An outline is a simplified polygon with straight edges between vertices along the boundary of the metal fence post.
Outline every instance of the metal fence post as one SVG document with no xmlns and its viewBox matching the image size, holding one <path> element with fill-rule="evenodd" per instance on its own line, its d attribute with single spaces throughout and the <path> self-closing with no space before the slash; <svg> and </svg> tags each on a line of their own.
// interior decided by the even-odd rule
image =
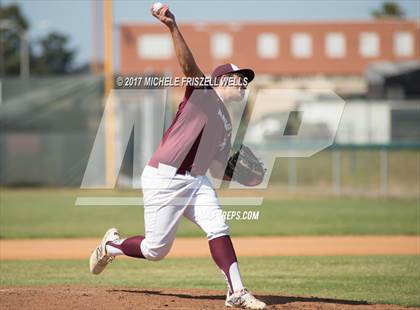
<svg viewBox="0 0 420 310">
<path fill-rule="evenodd" d="M 388 155 L 388 151 L 384 149 L 380 149 L 380 165 L 381 185 L 381 193 L 386 196 L 388 195 L 388 191 L 389 187 L 388 188 L 389 178 L 389 174 Z"/>
<path fill-rule="evenodd" d="M 333 192 L 338 196 L 341 192 L 341 152 L 337 150 L 333 150 L 332 153 L 332 162 L 333 168 L 332 166 L 333 177 Z"/>
<path fill-rule="evenodd" d="M 288 191 L 290 192 L 294 192 L 296 191 L 297 181 L 297 175 L 296 158 L 294 157 L 288 157 Z"/>
</svg>

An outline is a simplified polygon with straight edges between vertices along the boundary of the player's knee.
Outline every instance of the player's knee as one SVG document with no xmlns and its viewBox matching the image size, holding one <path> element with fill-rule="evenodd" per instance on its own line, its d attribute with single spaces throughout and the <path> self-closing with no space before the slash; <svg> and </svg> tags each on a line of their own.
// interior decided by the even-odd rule
<svg viewBox="0 0 420 310">
<path fill-rule="evenodd" d="M 170 245 L 164 245 L 166 246 L 162 246 L 149 248 L 148 252 L 145 256 L 148 260 L 153 261 L 159 261 L 166 257 L 169 252 L 170 248 Z"/>
<path fill-rule="evenodd" d="M 158 252 L 156 253 L 151 253 L 147 256 L 147 260 L 154 261 L 159 261 L 163 259 L 166 255 L 162 254 Z"/>
</svg>

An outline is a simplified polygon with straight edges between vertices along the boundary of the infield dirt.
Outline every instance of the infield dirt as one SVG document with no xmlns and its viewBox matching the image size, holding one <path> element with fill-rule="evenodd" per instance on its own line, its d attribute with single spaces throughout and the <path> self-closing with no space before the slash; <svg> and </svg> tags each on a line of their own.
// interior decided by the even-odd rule
<svg viewBox="0 0 420 310">
<path fill-rule="evenodd" d="M 90 309 L 111 309 L 115 310 L 128 309 L 225 309 L 224 304 L 225 292 L 211 290 L 187 289 L 139 289 L 113 288 L 99 288 L 68 286 L 50 286 L 46 287 L 27 287 L 0 289 L 0 303 L 3 309 L 32 309 L 36 310 L 63 309 L 85 310 Z M 264 294 L 255 294 L 268 304 L 268 309 L 322 309 L 380 310 L 419 309 L 391 305 L 369 304 L 363 301 L 356 301 L 310 297 Z"/>
<path fill-rule="evenodd" d="M 415 255 L 420 253 L 420 236 L 304 236 L 298 237 L 292 236 L 290 237 L 232 237 L 236 252 L 240 256 L 316 256 L 341 255 Z M 95 239 L 32 239 L 0 240 L 0 259 L 80 259 L 87 258 L 99 242 L 100 238 Z M 208 241 L 204 238 L 177 238 L 168 257 L 209 257 Z"/>
</svg>

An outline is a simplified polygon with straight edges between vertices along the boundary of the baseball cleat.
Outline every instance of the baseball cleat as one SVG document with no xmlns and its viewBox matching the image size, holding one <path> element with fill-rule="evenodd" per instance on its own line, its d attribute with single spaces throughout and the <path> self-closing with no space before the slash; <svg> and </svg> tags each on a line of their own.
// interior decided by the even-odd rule
<svg viewBox="0 0 420 310">
<path fill-rule="evenodd" d="M 117 240 L 121 238 L 119 233 L 116 228 L 109 228 L 105 234 L 101 242 L 95 249 L 92 253 L 90 257 L 89 264 L 91 274 L 98 274 L 102 272 L 105 268 L 107 264 L 114 260 L 115 256 L 109 255 L 106 252 L 106 243 L 109 241 L 113 241 Z"/>
<path fill-rule="evenodd" d="M 243 289 L 232 294 L 231 295 L 228 291 L 225 303 L 226 308 L 227 307 L 233 307 L 247 309 L 265 309 L 267 305 L 263 302 L 254 297 L 245 287 L 244 289 Z"/>
</svg>

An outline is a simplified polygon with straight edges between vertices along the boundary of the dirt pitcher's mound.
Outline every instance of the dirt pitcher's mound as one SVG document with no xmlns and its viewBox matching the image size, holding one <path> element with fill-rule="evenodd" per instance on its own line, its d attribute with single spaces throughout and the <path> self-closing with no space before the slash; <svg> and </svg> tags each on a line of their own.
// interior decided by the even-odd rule
<svg viewBox="0 0 420 310">
<path fill-rule="evenodd" d="M 117 288 L 94 288 L 70 286 L 49 286 L 47 287 L 32 287 L 4 288 L 0 289 L 0 304 L 2 309 L 32 309 L 36 310 L 61 309 L 82 309 L 111 309 L 115 310 L 124 309 L 224 309 L 225 292 L 194 289 L 139 289 Z M 356 301 L 332 299 L 301 297 L 293 297 L 280 295 L 256 294 L 269 305 L 267 309 L 385 309 L 419 309 L 388 305 L 373 305 L 363 301 Z"/>
</svg>

